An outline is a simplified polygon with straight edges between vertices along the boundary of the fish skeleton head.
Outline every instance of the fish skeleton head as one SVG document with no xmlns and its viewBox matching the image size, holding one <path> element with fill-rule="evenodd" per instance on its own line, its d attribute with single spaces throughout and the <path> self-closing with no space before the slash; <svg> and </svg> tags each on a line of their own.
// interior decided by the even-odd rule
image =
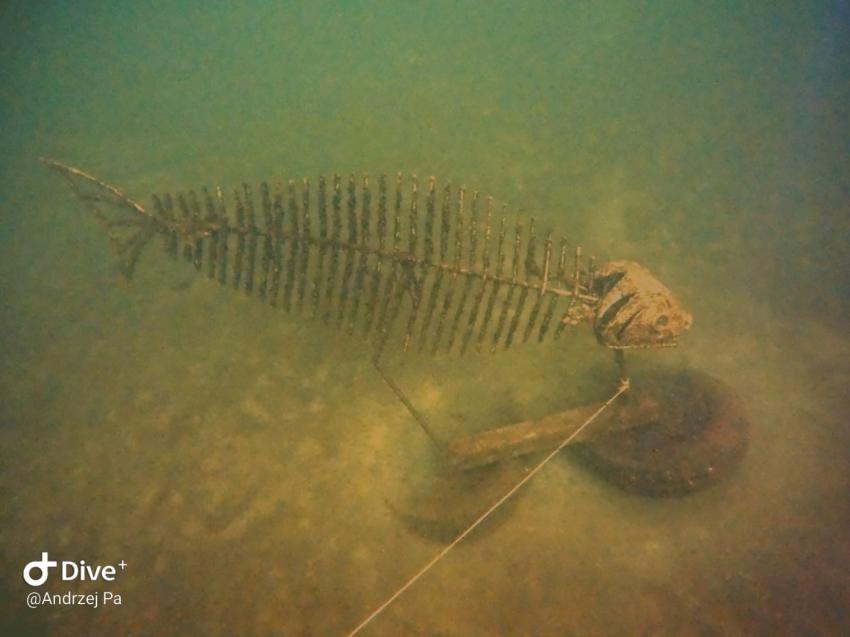
<svg viewBox="0 0 850 637">
<path fill-rule="evenodd" d="M 594 283 L 594 292 L 600 296 L 600 303 L 596 311 L 594 322 L 594 330 L 599 341 L 608 347 L 617 349 L 630 348 L 649 348 L 675 345 L 677 337 L 688 329 L 693 321 L 692 315 L 682 308 L 671 292 L 644 267 L 638 263 L 626 261 L 615 261 L 604 265 L 597 273 Z"/>
</svg>

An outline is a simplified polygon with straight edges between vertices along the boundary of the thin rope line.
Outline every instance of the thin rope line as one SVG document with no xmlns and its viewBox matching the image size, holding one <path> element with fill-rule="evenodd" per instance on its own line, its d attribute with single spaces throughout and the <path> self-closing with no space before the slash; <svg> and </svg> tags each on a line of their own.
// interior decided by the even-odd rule
<svg viewBox="0 0 850 637">
<path fill-rule="evenodd" d="M 511 497 L 583 430 L 592 422 L 622 394 L 629 389 L 628 380 L 622 380 L 616 393 L 604 403 L 577 429 L 565 439 L 514 486 L 462 532 L 449 544 L 438 553 L 381 605 L 376 609 L 346 636 L 352 637 L 358 633 L 407 590 L 411 586 L 506 501 Z"/>
</svg>

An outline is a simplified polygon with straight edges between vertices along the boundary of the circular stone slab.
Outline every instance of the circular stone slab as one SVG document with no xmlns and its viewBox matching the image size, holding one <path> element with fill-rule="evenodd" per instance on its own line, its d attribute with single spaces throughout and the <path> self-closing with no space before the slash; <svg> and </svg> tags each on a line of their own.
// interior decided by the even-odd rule
<svg viewBox="0 0 850 637">
<path fill-rule="evenodd" d="M 749 437 L 749 427 L 741 402 L 733 390 L 717 379 L 705 373 L 690 369 L 678 370 L 646 371 L 632 380 L 632 386 L 611 425 L 594 430 L 591 426 L 584 438 L 567 447 L 571 455 L 609 481 L 628 491 L 647 496 L 660 497 L 685 495 L 706 487 L 729 473 L 745 454 Z M 629 422 L 630 406 L 650 400 L 656 407 L 652 418 L 641 422 Z"/>
</svg>

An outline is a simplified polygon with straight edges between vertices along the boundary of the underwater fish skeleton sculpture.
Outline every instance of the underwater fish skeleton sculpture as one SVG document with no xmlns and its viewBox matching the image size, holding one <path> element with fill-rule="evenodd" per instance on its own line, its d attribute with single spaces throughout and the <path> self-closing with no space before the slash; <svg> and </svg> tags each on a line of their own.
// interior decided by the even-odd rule
<svg viewBox="0 0 850 637">
<path fill-rule="evenodd" d="M 220 189 L 153 196 L 152 210 L 144 207 L 114 187 L 81 170 L 52 159 L 42 158 L 42 162 L 66 178 L 79 198 L 91 207 L 110 239 L 123 276 L 131 278 L 142 250 L 155 235 L 163 238 L 170 256 L 180 256 L 213 279 L 288 311 L 308 311 L 350 331 L 375 332 L 380 346 L 398 321 L 404 297 L 410 300 L 402 325 L 405 350 L 415 341 L 432 352 L 509 347 L 517 339 L 559 337 L 566 326 L 590 322 L 600 343 L 611 349 L 670 347 L 693 320 L 672 295 L 645 267 L 633 262 L 615 261 L 598 268 L 577 249 L 570 253 L 565 238 L 556 244 L 550 232 L 542 240 L 536 236 L 533 218 L 525 231 L 521 218 L 510 224 L 504 206 L 494 215 L 495 201 L 447 184 L 438 191 L 436 178 L 429 178 L 422 193 L 415 176 L 406 185 L 400 173 L 391 185 L 382 174 L 374 191 L 368 177 L 320 177 L 314 193 L 307 179 L 272 188 L 261 182 L 257 198 L 246 184 L 228 196 Z"/>
<path fill-rule="evenodd" d="M 556 245 L 551 232 L 538 239 L 533 218 L 525 229 L 520 218 L 512 222 L 494 199 L 447 184 L 438 190 L 436 178 L 429 178 L 422 192 L 415 176 L 405 183 L 400 173 L 392 182 L 381 174 L 374 189 L 368 177 L 320 177 L 315 191 L 306 179 L 272 187 L 261 182 L 257 196 L 247 184 L 227 195 L 219 188 L 153 196 L 150 210 L 115 187 L 79 169 L 53 159 L 40 160 L 64 178 L 106 231 L 123 275 L 129 279 L 145 246 L 156 236 L 163 238 L 168 255 L 182 257 L 209 278 L 288 311 L 311 314 L 348 331 L 376 337 L 374 366 L 434 444 L 459 468 L 498 461 L 505 453 L 532 453 L 555 443 L 562 432 L 562 418 L 555 427 L 533 423 L 484 439 L 461 439 L 446 446 L 378 362 L 393 328 L 401 332 L 405 352 L 414 344 L 433 353 L 508 348 L 517 340 L 558 338 L 568 326 L 591 323 L 599 343 L 614 350 L 624 379 L 623 349 L 674 347 L 678 336 L 690 327 L 693 318 L 646 268 L 634 262 L 614 261 L 599 268 L 561 237 Z"/>
</svg>

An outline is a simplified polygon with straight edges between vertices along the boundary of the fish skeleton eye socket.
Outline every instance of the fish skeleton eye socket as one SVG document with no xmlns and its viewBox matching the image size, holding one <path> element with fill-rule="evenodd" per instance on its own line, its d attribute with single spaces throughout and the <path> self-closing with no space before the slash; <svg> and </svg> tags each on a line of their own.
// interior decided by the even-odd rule
<svg viewBox="0 0 850 637">
<path fill-rule="evenodd" d="M 656 327 L 663 327 L 667 325 L 669 318 L 665 315 L 661 315 L 656 319 L 655 324 Z"/>
</svg>

